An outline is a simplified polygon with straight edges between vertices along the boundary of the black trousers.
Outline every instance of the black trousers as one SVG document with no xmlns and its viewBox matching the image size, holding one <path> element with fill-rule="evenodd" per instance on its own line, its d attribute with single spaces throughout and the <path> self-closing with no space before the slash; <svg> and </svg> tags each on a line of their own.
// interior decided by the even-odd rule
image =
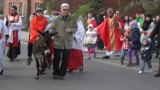
<svg viewBox="0 0 160 90">
<path fill-rule="evenodd" d="M 32 43 L 28 43 L 27 50 L 28 48 L 28 57 L 32 57 L 32 52 L 33 44 Z"/>
<path fill-rule="evenodd" d="M 159 64 L 158 73 L 160 73 L 160 56 L 159 59 Z M 159 57 L 160 55 L 160 48 L 159 50 Z"/>
<path fill-rule="evenodd" d="M 100 36 L 98 34 L 97 46 L 98 49 L 103 49 L 104 48 L 104 44 Z"/>
<path fill-rule="evenodd" d="M 53 64 L 53 68 L 54 74 L 53 72 L 54 75 L 65 76 L 65 75 L 67 71 L 68 64 L 70 55 L 71 49 L 63 50 L 58 49 L 54 49 L 54 57 Z"/>
</svg>

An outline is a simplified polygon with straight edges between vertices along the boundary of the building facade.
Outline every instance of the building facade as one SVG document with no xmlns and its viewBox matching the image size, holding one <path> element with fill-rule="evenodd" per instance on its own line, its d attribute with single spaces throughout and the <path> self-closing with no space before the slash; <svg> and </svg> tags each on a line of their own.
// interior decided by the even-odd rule
<svg viewBox="0 0 160 90">
<path fill-rule="evenodd" d="M 27 28 L 29 25 L 29 18 L 31 14 L 35 9 L 37 7 L 40 5 L 41 5 L 42 1 L 43 0 L 5 0 L 4 3 L 4 7 L 3 12 L 4 10 L 4 16 L 8 15 L 10 11 L 10 6 L 12 5 L 16 5 L 17 6 L 17 10 L 18 14 L 20 14 L 22 16 L 23 22 L 24 23 L 23 28 Z"/>
<path fill-rule="evenodd" d="M 3 15 L 4 11 L 4 0 L 0 0 L 0 13 L 2 13 Z"/>
<path fill-rule="evenodd" d="M 39 6 L 42 2 L 41 0 L 5 0 L 4 5 L 4 15 L 7 15 L 9 12 L 11 4 L 12 5 L 16 5 L 17 7 L 18 13 L 22 16 L 26 17 L 28 14 L 29 12 L 29 14 L 33 12 L 35 9 L 35 8 Z"/>
<path fill-rule="evenodd" d="M 0 0 L 0 2 L 3 2 L 1 3 L 0 4 L 0 11 L 2 11 L 5 16 L 9 14 L 10 6 L 12 5 L 16 5 L 18 9 L 17 10 L 18 12 L 23 18 L 24 23 L 29 23 L 29 16 L 32 14 L 30 13 L 33 13 L 36 8 L 37 7 L 41 6 L 43 2 L 41 1 L 43 0 Z M 73 13 L 74 13 L 76 9 L 77 9 L 86 2 L 83 2 L 86 0 L 53 0 L 53 5 L 55 10 L 60 11 L 60 5 L 63 3 L 69 3 L 70 5 L 70 12 Z M 113 8 L 117 8 L 117 3 L 116 1 L 118 0 L 105 0 L 105 5 L 103 5 L 101 6 L 107 10 L 107 8 L 111 7 Z M 139 7 L 134 8 L 136 9 L 130 10 L 131 11 L 127 14 L 132 16 L 134 15 L 136 15 L 134 14 L 142 11 L 139 8 Z M 28 27 L 29 24 L 26 26 L 23 27 Z"/>
</svg>

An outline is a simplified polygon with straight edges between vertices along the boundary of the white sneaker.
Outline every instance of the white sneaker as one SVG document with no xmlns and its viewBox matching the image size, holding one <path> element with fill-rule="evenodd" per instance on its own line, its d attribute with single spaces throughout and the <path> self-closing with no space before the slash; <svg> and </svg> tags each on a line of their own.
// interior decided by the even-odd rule
<svg viewBox="0 0 160 90">
<path fill-rule="evenodd" d="M 141 74 L 144 72 L 142 71 L 137 72 L 140 74 Z"/>
</svg>

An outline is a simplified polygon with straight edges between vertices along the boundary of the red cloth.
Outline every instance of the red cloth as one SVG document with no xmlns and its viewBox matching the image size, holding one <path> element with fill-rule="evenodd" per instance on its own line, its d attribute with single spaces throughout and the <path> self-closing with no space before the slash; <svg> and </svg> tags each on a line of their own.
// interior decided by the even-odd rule
<svg viewBox="0 0 160 90">
<path fill-rule="evenodd" d="M 113 30 L 114 38 L 112 37 L 111 39 L 110 36 L 110 26 L 111 28 L 110 21 L 111 20 L 108 16 L 97 28 L 98 30 L 98 32 L 106 47 L 106 50 L 109 51 L 117 51 L 121 50 L 122 47 L 122 43 L 120 39 L 121 35 L 121 33 L 119 29 L 118 30 L 118 25 L 117 24 L 113 24 L 114 26 L 113 25 L 114 29 L 114 32 Z M 118 22 L 118 21 L 117 17 L 114 17 L 114 23 Z M 112 45 L 111 41 L 115 41 L 113 43 L 115 44 Z M 114 47 L 114 49 L 113 49 L 110 47 Z"/>
<path fill-rule="evenodd" d="M 44 32 L 45 28 L 48 24 L 48 22 L 45 16 L 41 17 L 34 16 L 32 19 L 30 26 L 31 31 L 30 32 L 30 37 L 29 42 L 33 44 L 38 36 L 38 34 L 37 30 L 42 31 L 40 32 Z"/>
<path fill-rule="evenodd" d="M 90 22 L 90 24 L 93 24 L 93 28 L 96 28 L 97 26 L 96 20 L 94 19 L 93 18 Z"/>
<path fill-rule="evenodd" d="M 92 19 L 88 19 L 87 21 L 87 25 L 92 24 L 94 29 L 95 27 L 96 29 L 97 25 L 96 20 L 93 18 Z"/>
<path fill-rule="evenodd" d="M 0 39 L 2 39 L 2 34 L 0 32 Z"/>
<path fill-rule="evenodd" d="M 70 57 L 68 67 L 69 70 L 78 70 L 79 66 L 83 64 L 83 54 L 82 50 L 72 49 L 70 55 Z"/>
<path fill-rule="evenodd" d="M 13 46 L 16 47 L 18 46 L 18 30 L 14 31 L 13 32 Z"/>
</svg>

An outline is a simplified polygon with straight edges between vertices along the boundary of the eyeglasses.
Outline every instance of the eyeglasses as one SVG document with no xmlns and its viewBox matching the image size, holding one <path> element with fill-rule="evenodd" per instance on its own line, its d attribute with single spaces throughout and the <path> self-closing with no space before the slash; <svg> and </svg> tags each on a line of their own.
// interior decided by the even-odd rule
<svg viewBox="0 0 160 90">
<path fill-rule="evenodd" d="M 91 28 L 93 27 L 88 27 Z"/>
<path fill-rule="evenodd" d="M 69 9 L 63 9 L 63 11 L 69 11 Z"/>
</svg>

